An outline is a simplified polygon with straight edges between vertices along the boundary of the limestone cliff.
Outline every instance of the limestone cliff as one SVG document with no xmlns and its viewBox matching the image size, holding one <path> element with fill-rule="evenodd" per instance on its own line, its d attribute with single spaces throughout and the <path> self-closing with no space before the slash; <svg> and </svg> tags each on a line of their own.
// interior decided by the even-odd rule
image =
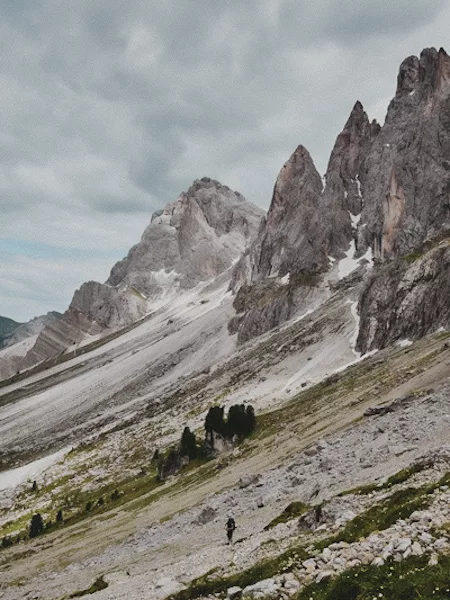
<svg viewBox="0 0 450 600">
<path fill-rule="evenodd" d="M 437 51 L 433 48 L 424 50 L 419 57 L 409 57 L 402 64 L 399 71 L 396 94 L 389 107 L 385 124 L 373 144 L 365 163 L 364 205 L 358 232 L 358 247 L 361 252 L 370 244 L 377 263 L 362 292 L 360 303 L 361 324 L 357 346 L 363 351 L 383 347 L 402 337 L 417 338 L 442 326 L 448 327 L 449 296 L 448 281 L 450 277 L 448 249 L 441 247 L 433 251 L 423 251 L 450 229 L 450 58 L 443 49 Z M 407 260 L 421 255 L 410 265 Z"/>
<path fill-rule="evenodd" d="M 361 318 L 357 349 L 364 353 L 370 350 L 382 348 L 399 340 L 413 340 L 440 329 L 449 330 L 450 324 L 450 236 L 432 244 L 425 244 L 421 250 L 381 264 L 371 273 L 360 297 L 359 308 Z"/>
<path fill-rule="evenodd" d="M 422 51 L 420 58 L 413 56 L 406 59 L 400 67 L 396 93 L 389 106 L 385 123 L 372 145 L 364 166 L 364 203 L 358 235 L 358 247 L 362 253 L 367 246 L 371 246 L 375 257 L 382 259 L 406 254 L 450 225 L 450 58 L 443 49 L 437 51 L 433 48 Z"/>
</svg>

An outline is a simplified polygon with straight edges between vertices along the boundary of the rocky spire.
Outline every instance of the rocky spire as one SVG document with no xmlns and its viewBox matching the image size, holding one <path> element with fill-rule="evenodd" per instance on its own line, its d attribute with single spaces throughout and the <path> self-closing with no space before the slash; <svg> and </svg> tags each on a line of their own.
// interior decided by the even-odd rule
<svg viewBox="0 0 450 600">
<path fill-rule="evenodd" d="M 415 56 L 411 56 L 405 59 L 400 66 L 399 73 L 397 79 L 397 87 L 395 101 L 409 94 L 415 93 L 419 93 L 425 96 L 432 95 L 440 91 L 446 93 L 446 89 L 450 84 L 450 59 L 446 51 L 442 48 L 438 51 L 434 48 L 427 48 L 422 51 L 419 58 Z"/>
<path fill-rule="evenodd" d="M 365 226 L 359 233 L 360 246 L 371 246 L 376 257 L 383 259 L 408 253 L 428 238 L 437 235 L 442 229 L 450 226 L 450 58 L 442 48 L 439 52 L 432 48 L 424 50 L 419 57 L 408 57 L 400 66 L 396 94 L 389 106 L 385 124 L 372 145 L 365 163 L 364 178 L 364 208 L 361 221 Z"/>
<path fill-rule="evenodd" d="M 376 121 L 370 123 L 361 103 L 357 100 L 342 131 L 338 136 L 331 154 L 325 178 L 326 184 L 321 201 L 321 211 L 324 216 L 325 226 L 325 236 L 328 254 L 339 259 L 348 248 L 354 234 L 350 215 L 356 216 L 361 213 L 363 204 L 364 171 L 363 165 L 371 144 L 378 133 L 380 128 Z"/>
<path fill-rule="evenodd" d="M 319 241 L 320 235 L 320 219 L 318 207 L 319 198 L 322 190 L 322 182 L 308 151 L 300 144 L 281 169 L 275 184 L 271 203 L 266 220 L 261 228 L 257 239 L 252 246 L 249 255 L 250 266 L 247 270 L 253 283 L 268 277 L 283 276 L 287 274 L 316 272 L 324 265 L 326 258 L 325 253 Z"/>
</svg>

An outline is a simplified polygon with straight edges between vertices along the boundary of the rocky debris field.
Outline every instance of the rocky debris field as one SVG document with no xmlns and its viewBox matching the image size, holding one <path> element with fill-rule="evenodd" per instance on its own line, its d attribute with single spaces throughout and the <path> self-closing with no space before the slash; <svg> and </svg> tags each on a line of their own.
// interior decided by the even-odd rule
<svg viewBox="0 0 450 600">
<path fill-rule="evenodd" d="M 243 589 L 238 586 L 233 586 L 227 590 L 227 597 L 234 598 L 241 595 L 254 598 L 282 597 L 294 595 L 305 586 L 314 582 L 319 583 L 324 580 L 334 578 L 345 570 L 364 565 L 382 566 L 389 561 L 400 562 L 411 556 L 421 556 L 426 555 L 430 566 L 438 564 L 439 554 L 448 553 L 450 548 L 450 533 L 448 529 L 450 522 L 450 494 L 448 485 L 443 485 L 434 490 L 431 496 L 431 503 L 426 510 L 414 510 L 407 519 L 399 519 L 390 527 L 382 531 L 372 533 L 363 539 L 352 543 L 344 541 L 336 541 L 319 550 L 313 545 L 307 548 L 312 556 L 304 560 L 292 559 L 291 564 L 292 570 L 277 576 L 265 579 L 247 586 Z M 335 530 L 343 521 L 342 517 L 333 523 L 325 523 L 320 527 L 321 531 Z M 445 456 L 447 469 L 450 465 L 450 448 L 442 448 L 442 454 L 435 456 L 436 461 Z M 382 502 L 382 498 L 378 495 L 372 497 L 372 501 Z"/>
<path fill-rule="evenodd" d="M 279 577 L 259 577 L 244 594 L 273 595 L 279 589 L 295 591 L 309 582 L 328 578 L 358 564 L 380 564 L 391 557 L 395 560 L 425 553 L 434 561 L 434 555 L 447 550 L 447 533 L 436 533 L 449 521 L 448 508 L 449 493 L 446 484 L 433 488 L 431 495 L 421 489 L 439 480 L 449 470 L 450 450 L 445 444 L 450 435 L 450 383 L 445 383 L 437 390 L 407 395 L 377 409 L 368 410 L 363 418 L 346 429 L 321 439 L 293 457 L 287 464 L 249 476 L 239 468 L 239 456 L 232 472 L 236 473 L 235 486 L 209 495 L 192 508 L 176 513 L 170 518 L 148 525 L 148 517 L 136 520 L 136 532 L 120 543 L 114 542 L 106 549 L 78 562 L 71 561 L 63 568 L 47 571 L 45 564 L 47 556 L 51 565 L 58 547 L 36 545 L 32 556 L 2 567 L 2 575 L 8 580 L 2 591 L 5 600 L 34 597 L 58 598 L 84 588 L 87 579 L 92 582 L 102 576 L 109 586 L 96 594 L 99 599 L 142 598 L 162 598 L 183 590 L 188 592 L 193 580 L 213 570 L 212 579 L 234 577 L 253 568 L 255 564 L 274 559 L 293 548 L 302 547 L 297 559 L 294 551 Z M 412 488 L 420 490 L 400 499 L 401 510 L 408 513 L 404 518 L 396 519 L 381 531 L 377 518 L 368 521 L 368 530 L 353 540 L 339 539 L 340 533 L 366 515 L 374 506 L 387 502 L 398 493 Z M 268 525 L 292 502 L 301 502 L 308 509 L 303 517 L 288 520 L 268 529 Z M 224 522 L 231 512 L 238 525 L 235 545 L 225 545 Z M 423 465 L 406 473 L 404 481 L 387 483 L 385 479 L 412 464 Z M 366 489 L 343 495 L 339 494 L 362 484 L 370 484 Z M 89 544 L 89 535 L 96 535 L 95 528 L 82 535 L 83 544 Z M 282 435 L 271 443 L 282 445 L 287 442 Z M 193 489 L 187 487 L 183 494 L 194 499 Z M 26 573 L 27 568 L 37 571 L 31 581 Z M 425 493 L 427 503 L 420 500 Z M 330 544 L 323 544 L 331 536 Z M 220 481 L 220 473 L 214 479 Z"/>
</svg>

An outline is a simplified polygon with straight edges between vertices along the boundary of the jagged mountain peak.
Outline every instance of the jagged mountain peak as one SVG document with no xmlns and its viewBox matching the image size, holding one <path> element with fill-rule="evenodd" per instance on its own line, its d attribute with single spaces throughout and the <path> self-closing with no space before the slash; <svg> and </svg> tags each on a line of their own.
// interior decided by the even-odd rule
<svg viewBox="0 0 450 600">
<path fill-rule="evenodd" d="M 312 199 L 316 199 L 322 188 L 322 183 L 321 178 L 308 151 L 303 145 L 299 145 L 283 166 L 280 171 L 275 184 L 272 199 L 267 218 L 267 223 L 272 223 L 279 219 L 278 208 L 283 206 L 289 210 L 289 208 L 294 208 L 298 199 L 303 198 L 307 202 Z"/>
<path fill-rule="evenodd" d="M 214 189 L 223 193 L 225 198 L 236 200 L 245 201 L 244 196 L 237 191 L 233 191 L 229 187 L 214 179 L 209 177 L 203 177 L 194 181 L 185 193 L 187 197 L 194 195 L 200 190 Z"/>
<path fill-rule="evenodd" d="M 131 286 L 146 296 L 154 296 L 160 294 L 169 273 L 173 273 L 169 279 L 176 278 L 182 287 L 187 288 L 212 277 L 229 268 L 234 260 L 238 258 L 257 231 L 264 212 L 245 200 L 243 196 L 215 180 L 206 177 L 199 180 L 195 180 L 186 192 L 182 192 L 176 201 L 169 203 L 160 211 L 153 214 L 150 223 L 144 232 L 140 242 L 130 250 L 127 257 L 114 266 L 106 283 L 113 286 L 124 285 Z"/>
<path fill-rule="evenodd" d="M 264 215 L 264 211 L 250 203 L 239 193 L 213 179 L 205 177 L 196 181 L 173 202 L 169 203 L 161 210 L 154 213 L 138 244 L 133 246 L 126 257 L 114 265 L 105 284 L 93 281 L 86 282 L 75 292 L 71 303 L 63 318 L 45 328 L 39 336 L 35 345 L 21 364 L 21 368 L 28 367 L 50 356 L 54 356 L 81 342 L 89 335 L 100 335 L 106 330 L 115 330 L 137 321 L 154 308 L 173 299 L 180 291 L 190 289 L 203 282 L 209 281 L 228 270 L 244 251 L 256 234 Z"/>
<path fill-rule="evenodd" d="M 450 59 L 445 51 L 431 48 L 423 51 L 419 57 L 408 57 L 400 66 L 396 94 L 389 106 L 385 123 L 382 128 L 376 121 L 370 122 L 361 102 L 355 103 L 341 133 L 337 137 L 328 164 L 323 191 L 311 157 L 303 146 L 298 147 L 280 171 L 266 222 L 252 248 L 240 263 L 240 270 L 235 273 L 233 290 L 244 283 L 243 292 L 237 295 L 235 306 L 239 316 L 232 323 L 232 331 L 239 330 L 240 339 L 244 341 L 291 317 L 298 310 L 304 312 L 308 307 L 305 301 L 306 294 L 294 289 L 304 275 L 317 276 L 334 269 L 334 261 L 346 260 L 349 266 L 338 270 L 337 277 L 357 267 L 359 258 L 363 256 L 368 260 L 373 256 L 379 261 L 389 260 L 415 250 L 427 240 L 450 228 Z M 273 288 L 277 281 L 282 287 L 267 294 L 267 287 Z M 290 283 L 286 287 L 284 278 L 289 273 Z M 251 298 L 256 298 L 259 306 L 252 306 Z M 372 310 L 375 303 L 365 302 Z"/>
<path fill-rule="evenodd" d="M 447 86 L 450 79 L 450 58 L 446 51 L 441 47 L 438 51 L 433 47 L 424 49 L 418 57 L 414 55 L 407 57 L 400 66 L 397 82 L 396 98 L 409 94 L 418 92 L 427 94 L 431 94 Z"/>
</svg>

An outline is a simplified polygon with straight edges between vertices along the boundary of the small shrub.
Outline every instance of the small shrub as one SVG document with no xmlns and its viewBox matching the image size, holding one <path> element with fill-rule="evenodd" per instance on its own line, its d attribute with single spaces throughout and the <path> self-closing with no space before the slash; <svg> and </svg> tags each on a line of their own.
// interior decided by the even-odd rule
<svg viewBox="0 0 450 600">
<path fill-rule="evenodd" d="M 263 530 L 268 530 L 274 527 L 280 523 L 286 522 L 305 513 L 309 507 L 305 504 L 299 501 L 300 502 L 293 502 L 287 506 L 281 514 L 270 522 Z"/>
<path fill-rule="evenodd" d="M 63 523 L 63 514 L 62 509 L 59 509 L 56 516 L 56 522 L 59 524 Z"/>
<path fill-rule="evenodd" d="M 2 540 L 2 547 L 5 548 L 9 547 L 13 545 L 13 542 L 9 536 L 4 536 Z"/>
<path fill-rule="evenodd" d="M 92 594 L 107 588 L 108 584 L 103 577 L 98 577 L 94 582 L 89 588 L 74 593 L 67 597 L 70 599 Z"/>
</svg>

